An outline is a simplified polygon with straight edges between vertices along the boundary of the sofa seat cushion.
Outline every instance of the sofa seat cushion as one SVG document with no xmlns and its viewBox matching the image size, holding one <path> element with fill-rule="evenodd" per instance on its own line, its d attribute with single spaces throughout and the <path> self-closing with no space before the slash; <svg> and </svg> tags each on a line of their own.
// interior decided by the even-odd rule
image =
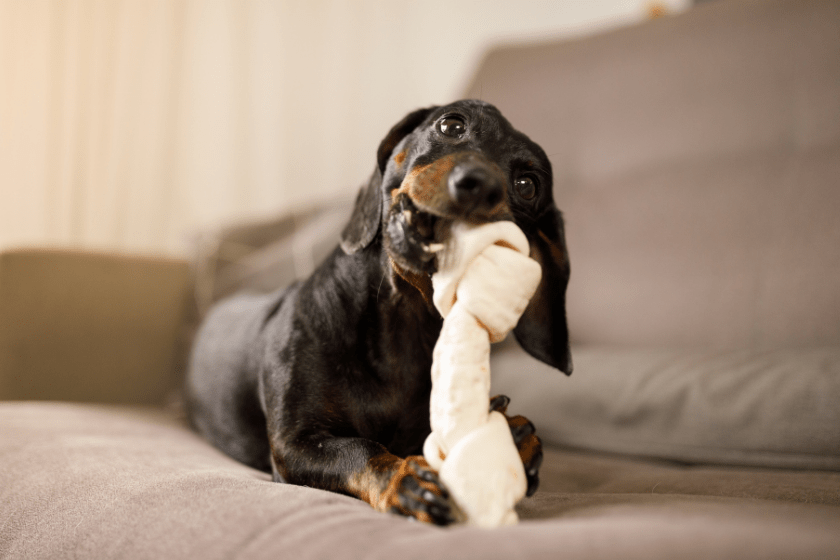
<svg viewBox="0 0 840 560">
<path fill-rule="evenodd" d="M 704 492 L 706 472 L 687 477 L 683 466 L 548 450 L 544 464 L 543 490 L 520 505 L 522 524 L 491 531 L 462 527 L 443 529 L 376 512 L 359 500 L 310 488 L 272 483 L 267 475 L 236 463 L 211 447 L 175 419 L 160 411 L 88 405 L 7 402 L 0 404 L 0 555 L 4 558 L 390 558 L 546 558 L 561 552 L 569 558 L 741 558 L 840 557 L 838 473 L 797 473 L 760 470 L 731 472 L 722 468 L 713 479 L 730 473 L 728 487 L 712 479 Z"/>
</svg>

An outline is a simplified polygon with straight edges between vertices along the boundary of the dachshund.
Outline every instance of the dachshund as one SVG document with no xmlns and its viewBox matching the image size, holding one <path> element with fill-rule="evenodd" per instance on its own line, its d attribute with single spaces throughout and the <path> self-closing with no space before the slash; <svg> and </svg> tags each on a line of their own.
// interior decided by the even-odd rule
<svg viewBox="0 0 840 560">
<path fill-rule="evenodd" d="M 535 358 L 570 375 L 572 368 L 564 298 L 570 270 L 562 215 L 553 201 L 552 167 L 542 148 L 515 129 L 493 105 L 475 99 L 413 111 L 396 124 L 379 144 L 374 172 L 360 191 L 337 247 L 309 278 L 271 294 L 236 295 L 215 305 L 204 321 L 194 342 L 185 387 L 189 419 L 194 429 L 231 458 L 272 474 L 274 481 L 308 486 L 354 496 L 376 508 L 440 525 L 454 523 L 458 509 L 441 481 L 422 456 L 422 445 L 431 430 L 429 416 L 432 354 L 443 320 L 433 305 L 431 276 L 435 271 L 435 248 L 445 240 L 455 219 L 479 223 L 512 219 L 529 239 L 530 254 L 542 267 L 541 283 L 513 332 L 520 345 Z M 528 477 L 528 496 L 536 490 L 543 450 L 532 424 L 521 415 L 507 418 Z M 500 395 L 489 402 L 489 409 L 505 413 L 510 399 Z"/>
</svg>

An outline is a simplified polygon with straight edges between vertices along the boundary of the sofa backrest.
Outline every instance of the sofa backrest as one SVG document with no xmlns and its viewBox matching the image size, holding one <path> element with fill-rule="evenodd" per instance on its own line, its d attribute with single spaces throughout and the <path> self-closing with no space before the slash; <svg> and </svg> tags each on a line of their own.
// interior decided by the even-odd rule
<svg viewBox="0 0 840 560">
<path fill-rule="evenodd" d="M 583 40 L 497 48 L 486 56 L 468 89 L 468 95 L 495 103 L 514 125 L 543 146 L 554 164 L 556 198 L 565 215 L 572 269 L 568 307 L 571 333 L 577 343 L 727 346 L 819 345 L 840 343 L 840 3 L 835 0 L 736 0 L 703 4 L 683 14 Z"/>
</svg>

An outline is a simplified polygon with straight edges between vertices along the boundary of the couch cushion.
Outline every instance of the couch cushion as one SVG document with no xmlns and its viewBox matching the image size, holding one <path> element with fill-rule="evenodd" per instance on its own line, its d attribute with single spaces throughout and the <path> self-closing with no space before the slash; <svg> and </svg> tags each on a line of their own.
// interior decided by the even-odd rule
<svg viewBox="0 0 840 560">
<path fill-rule="evenodd" d="M 353 198 L 338 199 L 332 203 L 303 209 L 258 222 L 246 222 L 201 232 L 195 237 L 194 256 L 196 275 L 196 297 L 201 315 L 205 314 L 213 303 L 238 291 L 271 292 L 307 277 L 338 245 L 341 231 L 349 218 L 353 203 Z"/>
<path fill-rule="evenodd" d="M 565 213 L 572 272 L 568 293 L 569 328 L 575 342 L 593 344 L 685 345 L 726 347 L 837 344 L 840 340 L 840 218 L 840 62 L 840 4 L 834 0 L 754 0 L 706 3 L 683 14 L 583 40 L 498 48 L 485 58 L 466 94 L 495 103 L 512 122 L 544 147 L 554 163 L 558 204 Z"/>
<path fill-rule="evenodd" d="M 695 463 L 840 470 L 840 356 L 840 348 L 776 351 L 747 350 L 719 351 L 574 347 L 575 372 L 569 379 L 511 345 L 507 346 L 493 355 L 493 393 L 507 394 L 512 400 L 510 412 L 527 415 L 537 426 L 539 434 L 550 443 L 597 450 L 663 458 Z"/>
<path fill-rule="evenodd" d="M 709 495 L 682 496 L 683 487 L 669 487 L 669 482 L 682 480 L 683 468 L 661 464 L 648 468 L 634 461 L 625 470 L 623 461 L 548 451 L 544 468 L 546 489 L 521 505 L 522 524 L 490 531 L 463 527 L 443 529 L 376 512 L 359 500 L 314 489 L 270 482 L 267 476 L 228 459 L 173 419 L 155 411 L 49 403 L 2 403 L 0 415 L 0 558 L 298 558 L 417 558 L 544 558 L 562 556 L 579 559 L 700 559 L 728 557 L 766 559 L 802 557 L 840 559 L 840 509 L 837 505 L 838 474 L 761 472 L 755 477 L 731 472 L 728 487 L 713 483 Z M 785 496 L 773 487 L 790 489 Z"/>
</svg>

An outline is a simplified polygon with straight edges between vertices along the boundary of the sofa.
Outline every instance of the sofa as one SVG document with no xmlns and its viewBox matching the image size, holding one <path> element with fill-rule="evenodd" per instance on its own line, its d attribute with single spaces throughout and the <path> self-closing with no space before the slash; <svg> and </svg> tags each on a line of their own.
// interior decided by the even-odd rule
<svg viewBox="0 0 840 560">
<path fill-rule="evenodd" d="M 461 526 L 440 528 L 377 512 L 354 498 L 280 483 L 221 454 L 186 427 L 178 397 L 191 333 L 209 305 L 235 290 L 270 290 L 309 273 L 336 241 L 350 201 L 199 234 L 190 260 L 51 249 L 16 249 L 0 255 L 0 558 L 572 558 L 577 559 L 840 558 L 840 134 L 840 4 L 832 0 L 734 0 L 704 3 L 682 14 L 578 40 L 501 45 L 486 53 L 463 94 L 494 102 L 513 123 L 545 148 L 556 171 L 555 197 L 564 214 L 573 273 L 567 295 L 575 374 L 568 378 L 528 357 L 509 339 L 493 348 L 493 392 L 511 396 L 511 411 L 532 419 L 545 445 L 540 490 L 519 504 L 520 524 L 491 531 Z"/>
</svg>

